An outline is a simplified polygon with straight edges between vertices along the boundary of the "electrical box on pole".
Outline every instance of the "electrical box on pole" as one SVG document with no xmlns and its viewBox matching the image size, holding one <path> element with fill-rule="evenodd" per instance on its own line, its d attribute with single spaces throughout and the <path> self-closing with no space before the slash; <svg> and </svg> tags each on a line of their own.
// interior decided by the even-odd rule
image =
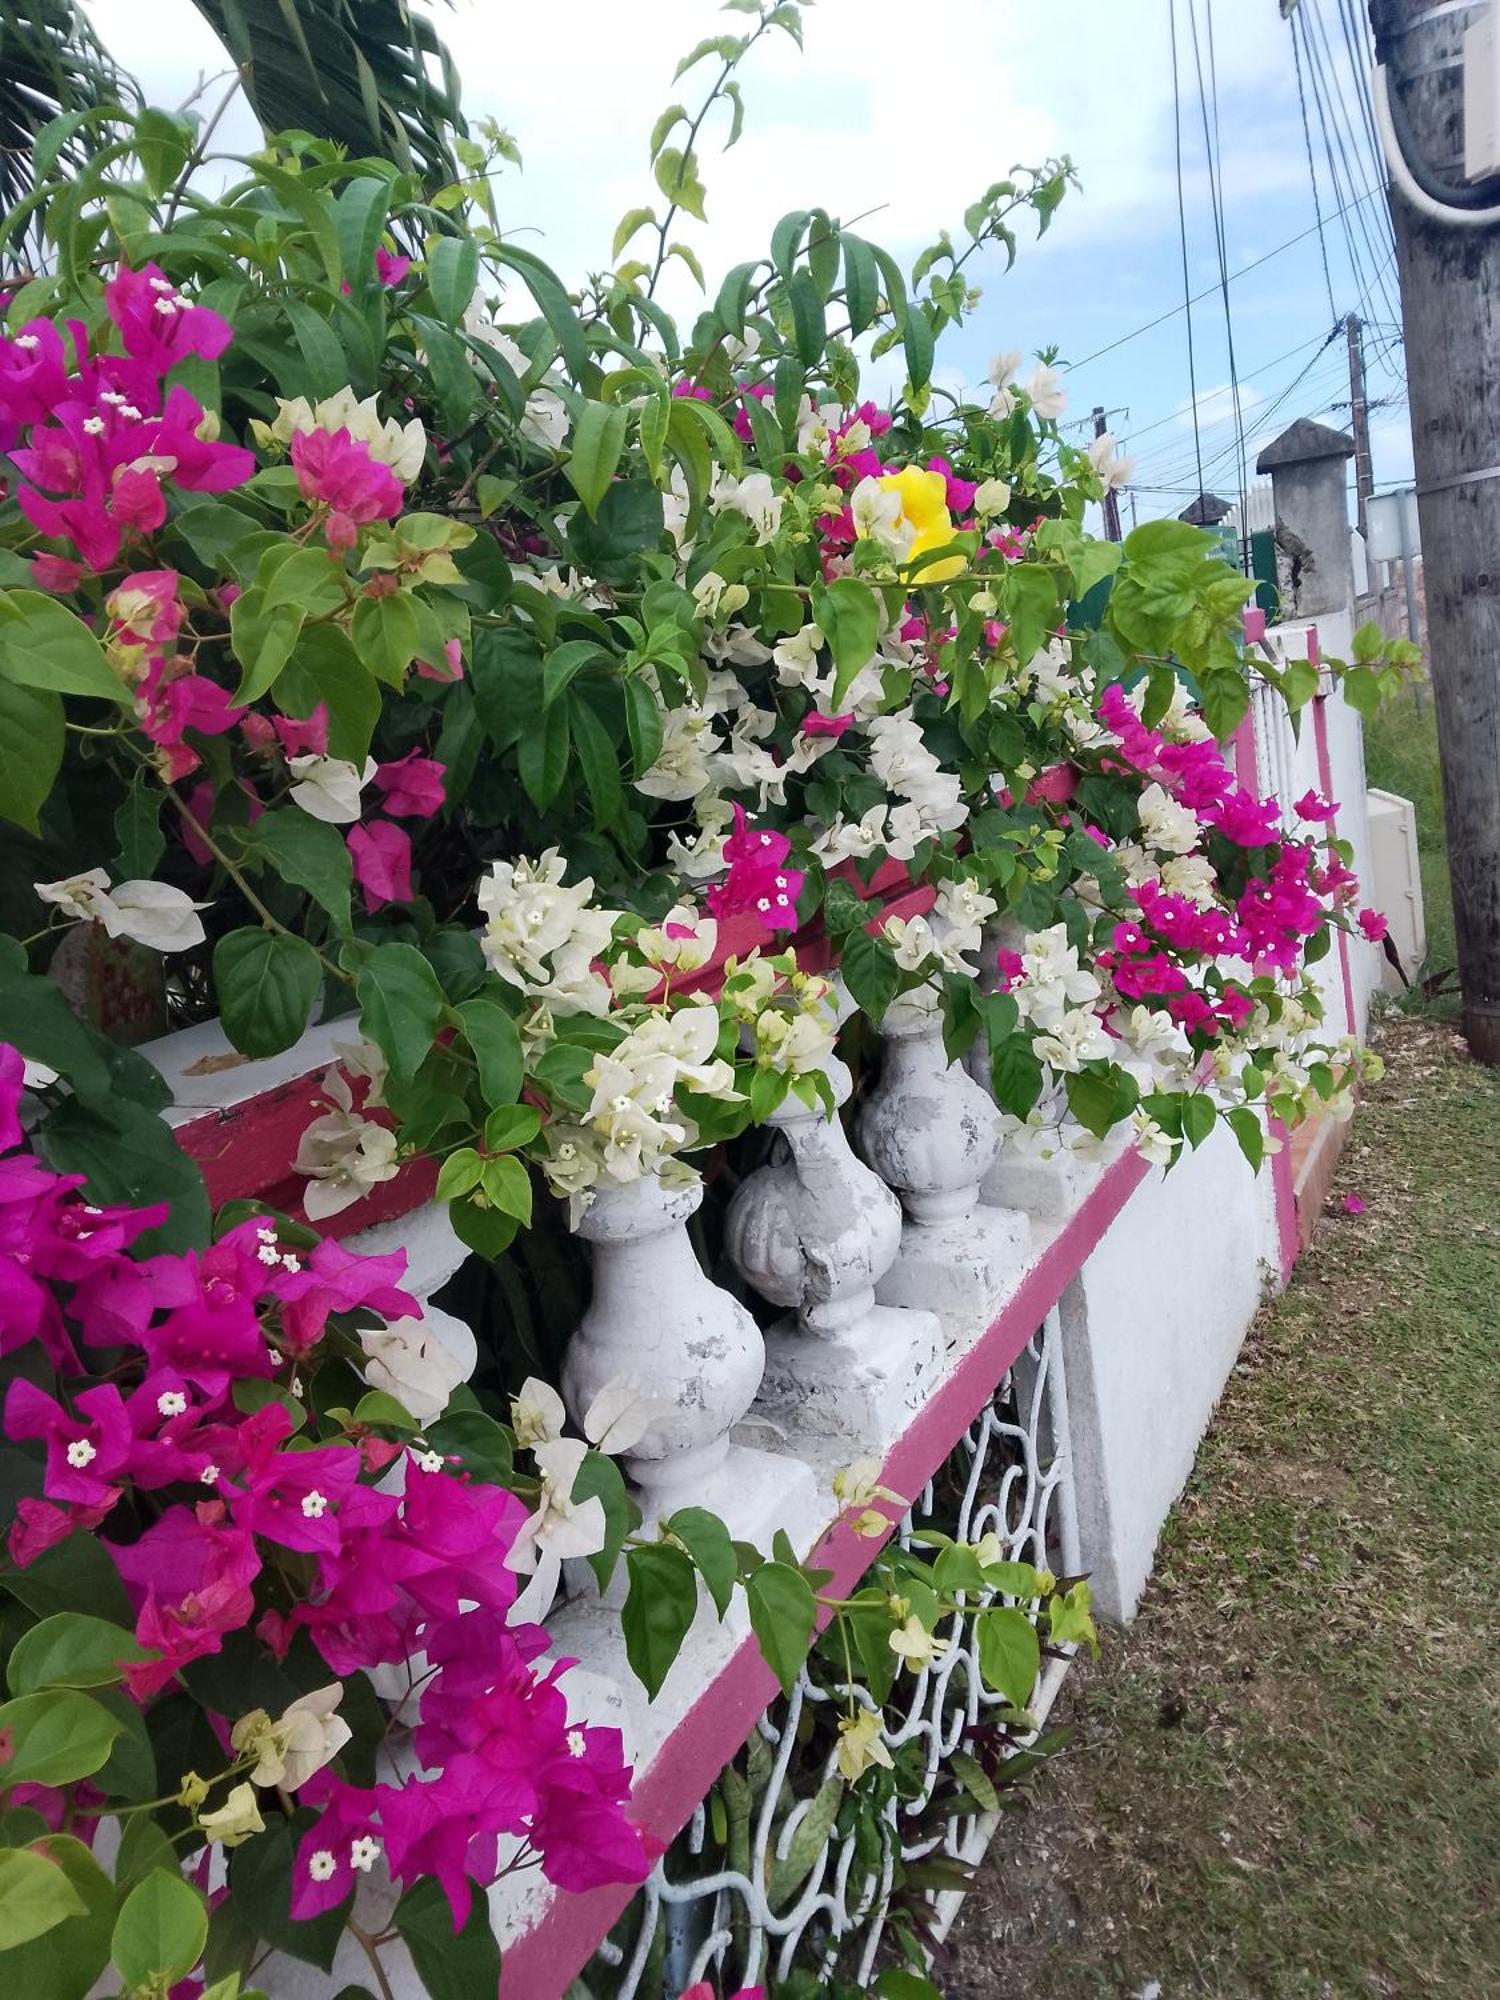
<svg viewBox="0 0 1500 2000">
<path fill-rule="evenodd" d="M 1464 174 L 1469 182 L 1479 181 L 1500 174 L 1500 16 L 1492 3 L 1465 28 L 1463 46 Z"/>
</svg>

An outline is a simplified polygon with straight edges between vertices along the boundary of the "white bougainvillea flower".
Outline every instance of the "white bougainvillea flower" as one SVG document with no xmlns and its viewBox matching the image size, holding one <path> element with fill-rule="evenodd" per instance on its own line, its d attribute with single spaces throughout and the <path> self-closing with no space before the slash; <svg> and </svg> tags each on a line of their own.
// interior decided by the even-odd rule
<svg viewBox="0 0 1500 2000">
<path fill-rule="evenodd" d="M 403 425 L 394 419 L 382 420 L 375 395 L 359 400 L 348 385 L 313 405 L 305 398 L 277 399 L 278 415 L 271 425 L 252 423 L 252 428 L 262 443 L 273 440 L 286 446 L 296 434 L 320 429 L 332 433 L 342 429 L 367 445 L 371 457 L 387 465 L 403 484 L 410 484 L 420 473 L 426 452 L 427 440 L 423 423 L 415 417 Z"/>
<path fill-rule="evenodd" d="M 715 509 L 736 511 L 745 516 L 755 530 L 757 543 L 763 545 L 771 540 L 780 524 L 785 497 L 777 492 L 769 474 L 756 471 L 739 480 L 727 473 L 720 476 L 713 488 L 711 498 Z"/>
<path fill-rule="evenodd" d="M 1036 1037 L 1033 1043 L 1034 1053 L 1060 1073 L 1075 1074 L 1090 1060 L 1111 1060 L 1115 1046 L 1096 1015 L 1087 1008 L 1068 1009 L 1048 1032 Z"/>
<path fill-rule="evenodd" d="M 1091 441 L 1087 449 L 1089 461 L 1103 483 L 1106 492 L 1112 492 L 1129 484 L 1134 473 L 1134 460 L 1128 456 L 1116 455 L 1117 440 L 1113 433 L 1106 431 Z"/>
<path fill-rule="evenodd" d="M 550 1605 L 560 1577 L 562 1561 L 590 1556 L 604 1548 L 607 1538 L 607 1519 L 601 1499 L 596 1494 L 575 1502 L 572 1492 L 588 1448 L 582 1440 L 558 1438 L 534 1446 L 534 1455 L 541 1474 L 541 1493 L 537 1508 L 524 1520 L 505 1559 L 506 1567 L 519 1574 L 529 1574 L 532 1580 L 514 1602 L 507 1617 L 512 1624 L 534 1623 Z"/>
<path fill-rule="evenodd" d="M 373 778 L 377 767 L 375 758 L 367 758 L 362 769 L 350 761 L 309 754 L 290 758 L 289 767 L 295 779 L 290 792 L 292 800 L 312 817 L 329 824 L 348 824 L 360 819 L 362 790 Z"/>
<path fill-rule="evenodd" d="M 335 1682 L 295 1699 L 274 1723 L 262 1708 L 249 1712 L 234 1724 L 229 1735 L 232 1747 L 242 1754 L 256 1754 L 257 1760 L 249 1775 L 252 1784 L 294 1792 L 329 1761 L 351 1740 L 352 1730 L 337 1713 L 344 1690 L 342 1683 Z"/>
<path fill-rule="evenodd" d="M 643 775 L 634 781 L 635 788 L 648 796 L 670 802 L 687 802 L 706 789 L 712 780 L 708 758 L 721 742 L 711 716 L 701 708 L 685 706 L 662 711 L 662 740 L 655 761 Z"/>
<path fill-rule="evenodd" d="M 311 1221 L 323 1220 L 343 1210 L 398 1172 L 396 1133 L 353 1111 L 349 1083 L 337 1068 L 328 1070 L 322 1078 L 321 1091 L 332 1108 L 303 1130 L 293 1164 L 296 1171 L 310 1178 L 303 1194 L 303 1208 Z"/>
<path fill-rule="evenodd" d="M 897 1654 L 900 1664 L 915 1673 L 941 1659 L 949 1649 L 951 1642 L 928 1631 L 914 1613 L 890 1633 L 888 1642 L 891 1650 Z"/>
<path fill-rule="evenodd" d="M 511 1422 L 519 1446 L 531 1447 L 561 1438 L 566 1417 L 565 1407 L 556 1390 L 539 1378 L 529 1376 L 515 1397 L 511 1399 Z"/>
<path fill-rule="evenodd" d="M 1200 829 L 1198 818 L 1192 810 L 1175 799 L 1158 783 L 1153 782 L 1144 789 L 1137 802 L 1138 819 L 1147 845 L 1163 853 L 1186 856 L 1197 845 Z"/>
<path fill-rule="evenodd" d="M 893 1758 L 882 1738 L 882 1719 L 879 1711 L 860 1708 L 856 1715 L 841 1717 L 838 1724 L 839 1734 L 836 1754 L 837 1766 L 842 1776 L 850 1783 L 856 1782 L 870 1766 L 893 1769 Z"/>
<path fill-rule="evenodd" d="M 1004 512 L 1010 504 L 1013 491 L 1008 483 L 998 477 L 984 480 L 976 489 L 973 503 L 976 514 L 982 519 L 989 519 Z"/>
<path fill-rule="evenodd" d="M 1024 351 L 1019 349 L 1001 351 L 992 356 L 987 369 L 987 379 L 996 391 L 1006 390 L 1015 378 L 1024 358 Z"/>
<path fill-rule="evenodd" d="M 744 584 L 730 582 L 715 570 L 708 570 L 693 588 L 695 607 L 700 615 L 709 619 L 727 619 L 749 603 L 749 590 Z"/>
<path fill-rule="evenodd" d="M 539 383 L 528 393 L 519 429 L 529 441 L 547 450 L 556 451 L 564 444 L 569 428 L 567 406 L 557 392 Z M 464 330 L 490 347 L 506 361 L 518 378 L 524 379 L 533 364 L 517 342 L 492 323 L 479 308 L 477 301 L 471 301 L 464 318 Z"/>
<path fill-rule="evenodd" d="M 1059 369 L 1038 362 L 1021 386 L 1029 399 L 1035 413 L 1045 420 L 1057 419 L 1067 407 L 1068 398 Z"/>
<path fill-rule="evenodd" d="M 197 1814 L 196 1825 L 211 1840 L 226 1848 L 233 1848 L 254 1835 L 263 1832 L 265 1828 L 252 1785 L 247 1782 L 232 1787 L 220 1808 Z"/>
<path fill-rule="evenodd" d="M 873 540 L 899 559 L 903 560 L 915 537 L 915 530 L 903 514 L 900 492 L 887 488 L 875 477 L 865 477 L 855 486 L 849 498 L 850 511 L 857 535 L 862 539 Z"/>
<path fill-rule="evenodd" d="M 650 966 L 671 969 L 682 976 L 700 970 L 712 957 L 717 945 L 718 925 L 714 919 L 702 915 L 689 904 L 681 903 L 669 910 L 658 926 L 644 926 L 635 933 L 634 943 L 637 950 Z"/>
<path fill-rule="evenodd" d="M 453 1391 L 465 1377 L 465 1367 L 424 1320 L 406 1315 L 390 1321 L 385 1327 L 360 1330 L 359 1338 L 365 1354 L 364 1376 L 369 1386 L 394 1396 L 419 1424 L 430 1423 L 443 1414 Z"/>
<path fill-rule="evenodd" d="M 635 1379 L 621 1374 L 608 1381 L 595 1396 L 583 1418 L 583 1429 L 590 1443 L 600 1452 L 613 1456 L 632 1450 L 660 1417 L 668 1414 L 672 1406 L 663 1400 L 643 1395 Z"/>
<path fill-rule="evenodd" d="M 123 937 L 165 954 L 187 950 L 203 942 L 206 933 L 197 912 L 209 905 L 193 901 L 185 892 L 169 884 L 148 880 L 132 880 L 110 887 L 106 870 L 97 868 L 57 882 L 33 884 L 38 899 L 59 906 L 74 920 L 98 922 L 110 937 Z"/>
</svg>

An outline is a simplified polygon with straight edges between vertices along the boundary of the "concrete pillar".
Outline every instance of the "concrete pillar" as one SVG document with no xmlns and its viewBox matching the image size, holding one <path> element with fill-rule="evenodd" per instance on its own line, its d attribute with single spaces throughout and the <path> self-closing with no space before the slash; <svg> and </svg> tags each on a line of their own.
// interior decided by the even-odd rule
<svg viewBox="0 0 1500 2000">
<path fill-rule="evenodd" d="M 1260 453 L 1256 471 L 1272 475 L 1281 619 L 1286 621 L 1348 611 L 1354 600 L 1354 584 L 1347 505 L 1345 462 L 1355 454 L 1354 440 L 1346 434 L 1306 418 L 1300 419 Z"/>
</svg>

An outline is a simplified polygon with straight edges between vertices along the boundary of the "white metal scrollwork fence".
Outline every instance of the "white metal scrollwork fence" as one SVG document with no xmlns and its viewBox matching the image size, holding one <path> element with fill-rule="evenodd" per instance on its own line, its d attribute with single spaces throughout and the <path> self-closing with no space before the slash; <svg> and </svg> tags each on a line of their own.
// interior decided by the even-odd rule
<svg viewBox="0 0 1500 2000">
<path fill-rule="evenodd" d="M 984 1686 L 977 1666 L 973 1619 L 953 1618 L 949 1651 L 913 1679 L 899 1681 L 884 1712 L 883 1741 L 892 1754 L 917 1744 L 923 1776 L 914 1797 L 892 1797 L 882 1811 L 877 1848 L 817 1816 L 835 1769 L 832 1754 L 788 1807 L 799 1728 L 809 1707 L 848 1701 L 851 1691 L 819 1666 L 804 1670 L 790 1696 L 761 1717 L 751 1751 L 764 1779 L 751 1825 L 749 1870 L 713 1865 L 709 1811 L 704 1804 L 650 1878 L 611 1940 L 602 1945 L 586 1980 L 589 1993 L 613 2000 L 667 2000 L 711 1973 L 729 1990 L 801 1967 L 825 1980 L 837 1972 L 860 1989 L 873 1977 L 899 1866 L 940 1854 L 971 1864 L 982 1854 L 995 1824 L 993 1813 L 958 1814 L 935 1827 L 923 1818 L 947 1763 L 986 1713 L 1005 1704 Z M 1011 1558 L 1071 1576 L 1080 1568 L 1076 1514 L 1067 1453 L 1067 1402 L 1058 1318 L 1054 1309 L 900 1525 L 903 1541 L 925 1526 L 971 1542 L 993 1529 Z M 1039 1732 L 1070 1663 L 1067 1648 L 1045 1659 L 1030 1711 Z M 775 1869 L 790 1858 L 802 1879 L 790 1901 L 774 1908 Z M 856 1684 L 852 1698 L 873 1709 L 869 1693 Z M 809 1831 L 819 1844 L 809 1863 L 806 1851 Z M 952 1913 L 938 1896 L 938 1922 Z"/>
</svg>

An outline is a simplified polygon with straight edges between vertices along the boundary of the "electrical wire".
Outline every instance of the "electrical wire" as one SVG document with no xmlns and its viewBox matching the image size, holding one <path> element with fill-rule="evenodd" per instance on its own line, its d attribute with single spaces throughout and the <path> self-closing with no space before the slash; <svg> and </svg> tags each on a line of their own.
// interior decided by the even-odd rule
<svg viewBox="0 0 1500 2000">
<path fill-rule="evenodd" d="M 1341 200 L 1346 190 L 1351 199 L 1357 192 L 1340 125 L 1334 113 L 1331 89 L 1326 82 L 1322 62 L 1312 36 L 1306 6 L 1302 3 L 1291 18 L 1294 38 L 1300 33 L 1317 114 L 1321 122 L 1323 147 L 1330 184 Z M 1352 222 L 1347 216 L 1342 225 L 1344 244 L 1356 287 L 1374 287 L 1375 279 L 1368 274 L 1379 266 L 1380 259 L 1361 213 Z M 1388 294 L 1382 294 L 1386 310 L 1396 311 Z M 1364 247 L 1355 240 L 1356 225 Z M 1371 192 L 1367 186 L 1363 192 L 1368 196 Z"/>
<path fill-rule="evenodd" d="M 1320 252 L 1331 321 L 1336 321 L 1338 316 L 1334 295 L 1311 136 L 1311 122 L 1308 115 L 1300 51 L 1297 36 L 1293 30 L 1292 45 L 1298 98 L 1303 127 L 1307 162 L 1312 192 Z"/>
<path fill-rule="evenodd" d="M 1192 312 L 1183 170 L 1181 119 L 1181 103 L 1176 14 L 1176 0 L 1168 0 L 1174 114 L 1176 187 L 1187 342 L 1187 349 L 1193 434 L 1200 486 L 1202 491 L 1202 458 Z"/>
<path fill-rule="evenodd" d="M 1075 362 L 1065 364 L 1069 372 L 1074 372 L 1114 352 L 1119 348 L 1167 323 L 1190 306 L 1217 295 L 1220 287 L 1216 281 L 1191 297 L 1186 303 L 1174 305 L 1151 319 Z M 1270 261 L 1316 234 L 1318 225 L 1314 223 L 1228 275 L 1231 284 L 1249 275 Z M 1336 220 L 1346 210 L 1338 210 L 1328 220 Z M 1374 198 L 1366 195 L 1362 200 Z"/>
<path fill-rule="evenodd" d="M 1328 128 L 1335 143 L 1349 193 L 1373 194 L 1380 179 L 1373 160 L 1367 163 L 1355 131 L 1354 117 L 1332 53 L 1322 13 L 1316 0 L 1302 0 L 1303 33 L 1316 65 L 1329 111 Z M 1366 205 L 1353 217 L 1372 265 L 1379 269 L 1385 252 L 1395 247 L 1387 204 L 1382 203 L 1378 215 Z M 1386 307 L 1394 312 L 1394 304 L 1382 283 L 1381 288 Z M 1316 30 L 1321 49 L 1312 43 L 1312 31 Z"/>
<path fill-rule="evenodd" d="M 1226 336 L 1234 428 L 1238 452 L 1240 485 L 1242 494 L 1248 487 L 1243 416 L 1234 338 L 1233 315 L 1229 296 L 1224 207 L 1222 187 L 1222 153 L 1220 149 L 1216 69 L 1211 4 L 1207 16 L 1210 85 L 1213 105 L 1212 140 L 1210 136 L 1209 101 L 1205 95 L 1197 16 L 1197 0 L 1187 0 L 1192 34 L 1194 60 L 1203 125 Z"/>
</svg>

